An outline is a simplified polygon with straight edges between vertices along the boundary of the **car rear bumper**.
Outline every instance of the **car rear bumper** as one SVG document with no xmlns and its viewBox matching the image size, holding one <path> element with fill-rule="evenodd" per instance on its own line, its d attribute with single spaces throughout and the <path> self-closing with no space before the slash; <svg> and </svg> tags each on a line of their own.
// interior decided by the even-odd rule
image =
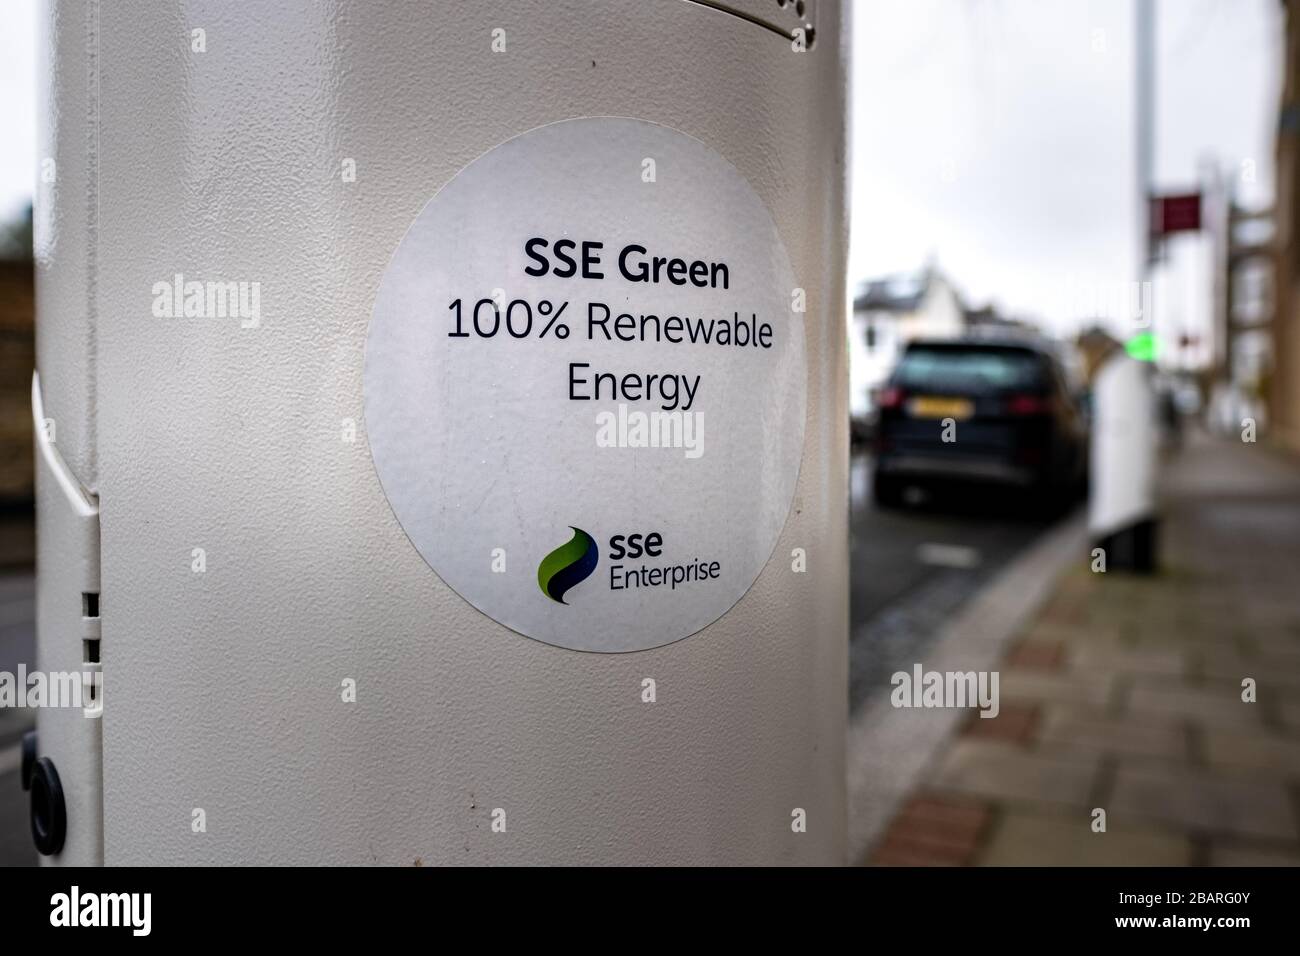
<svg viewBox="0 0 1300 956">
<path fill-rule="evenodd" d="M 1039 475 L 1034 469 L 1001 460 L 984 458 L 914 454 L 891 454 L 878 457 L 876 467 L 878 473 L 899 478 L 964 480 L 979 481 L 1023 487 L 1029 487 L 1038 483 Z"/>
</svg>

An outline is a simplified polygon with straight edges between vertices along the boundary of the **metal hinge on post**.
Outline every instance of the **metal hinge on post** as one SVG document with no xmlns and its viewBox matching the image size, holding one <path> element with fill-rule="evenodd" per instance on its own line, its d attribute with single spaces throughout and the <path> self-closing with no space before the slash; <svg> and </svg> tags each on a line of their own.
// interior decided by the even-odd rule
<svg viewBox="0 0 1300 956">
<path fill-rule="evenodd" d="M 102 779 L 102 723 L 103 703 L 99 501 L 72 473 L 57 446 L 56 422 L 45 416 L 39 374 L 33 374 L 32 401 L 36 447 L 37 541 L 37 665 L 47 688 L 46 700 L 38 711 L 35 762 L 30 779 L 32 832 L 44 862 L 65 865 L 99 865 L 103 863 Z"/>
</svg>

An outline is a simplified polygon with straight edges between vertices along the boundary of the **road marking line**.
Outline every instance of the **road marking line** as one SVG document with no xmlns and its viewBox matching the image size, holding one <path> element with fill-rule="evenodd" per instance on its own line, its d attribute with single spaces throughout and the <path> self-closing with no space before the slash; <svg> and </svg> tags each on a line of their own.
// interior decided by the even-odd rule
<svg viewBox="0 0 1300 956">
<path fill-rule="evenodd" d="M 982 558 L 978 549 L 967 546 L 938 543 L 926 543 L 919 546 L 917 552 L 917 559 L 924 564 L 951 568 L 970 569 L 980 566 Z"/>
</svg>

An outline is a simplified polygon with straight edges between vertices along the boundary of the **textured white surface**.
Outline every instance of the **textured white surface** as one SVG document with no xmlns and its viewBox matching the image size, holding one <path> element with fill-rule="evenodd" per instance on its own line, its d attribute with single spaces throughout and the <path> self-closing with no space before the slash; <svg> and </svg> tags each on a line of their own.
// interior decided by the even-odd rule
<svg viewBox="0 0 1300 956">
<path fill-rule="evenodd" d="M 843 758 L 847 609 L 843 69 L 836 7 L 819 3 L 816 49 L 801 55 L 773 32 L 717 10 L 682 0 L 385 5 L 315 0 L 249 5 L 211 1 L 172 7 L 129 1 L 99 7 L 99 217 L 94 285 L 104 609 L 104 833 L 106 862 L 663 863 L 840 862 L 844 844 Z M 484 617 L 443 584 L 408 543 L 382 494 L 364 440 L 340 441 L 341 419 L 360 421 L 365 330 L 385 262 L 422 205 L 463 166 L 496 144 L 537 125 L 583 115 L 626 115 L 672 126 L 704 141 L 735 166 L 769 207 L 807 294 L 808 405 L 804 455 L 793 507 L 773 558 L 740 604 L 697 638 L 652 651 L 612 656 L 570 652 L 525 639 Z M 193 279 L 261 282 L 261 326 L 244 330 L 236 319 L 154 319 L 150 310 L 152 285 L 180 272 Z M 791 549 L 807 549 L 808 573 L 790 572 Z M 792 809 L 808 811 L 808 833 L 791 832 Z M 357 703 L 339 702 L 344 678 L 357 680 Z M 640 702 L 644 677 L 657 680 L 657 703 Z M 192 28 L 205 29 L 207 53 L 190 52 Z M 507 833 L 491 833 L 492 809 L 507 811 Z M 342 159 L 356 159 L 357 182 L 340 181 Z M 191 572 L 192 548 L 206 550 L 206 573 Z M 206 811 L 207 833 L 191 833 L 191 811 Z M 490 51 L 494 28 L 505 29 L 507 53 Z M 65 320 L 42 308 L 42 324 Z"/>
</svg>

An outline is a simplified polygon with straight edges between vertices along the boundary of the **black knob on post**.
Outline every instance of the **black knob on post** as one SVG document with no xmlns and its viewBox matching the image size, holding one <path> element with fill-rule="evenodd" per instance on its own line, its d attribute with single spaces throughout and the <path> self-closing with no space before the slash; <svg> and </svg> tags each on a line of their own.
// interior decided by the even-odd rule
<svg viewBox="0 0 1300 956">
<path fill-rule="evenodd" d="M 63 847 L 66 834 L 66 809 L 63 791 L 54 763 L 47 757 L 41 757 L 35 761 L 30 780 L 31 800 L 31 823 L 33 838 L 37 849 L 43 855 L 56 855 Z"/>
</svg>

